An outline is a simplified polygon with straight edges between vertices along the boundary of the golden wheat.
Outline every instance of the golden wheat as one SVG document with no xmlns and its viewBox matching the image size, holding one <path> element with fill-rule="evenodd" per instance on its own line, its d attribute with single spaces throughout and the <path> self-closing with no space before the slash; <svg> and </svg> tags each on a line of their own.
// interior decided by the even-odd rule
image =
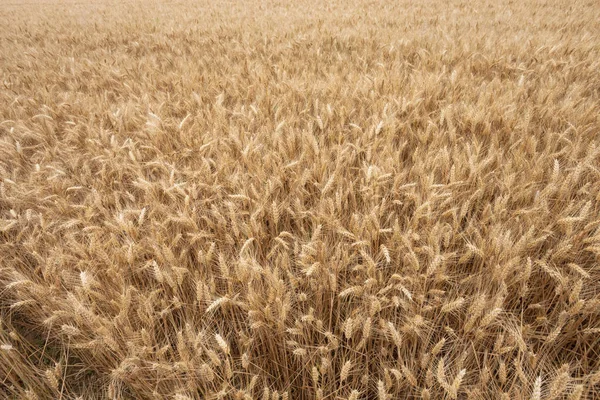
<svg viewBox="0 0 600 400">
<path fill-rule="evenodd" d="M 175 2 L 80 2 L 51 0 L 39 3 L 6 2 L 0 9 L 0 202 L 0 397 L 13 399 L 368 399 L 591 399 L 600 398 L 600 76 L 600 5 L 591 0 L 357 1 Z"/>
</svg>

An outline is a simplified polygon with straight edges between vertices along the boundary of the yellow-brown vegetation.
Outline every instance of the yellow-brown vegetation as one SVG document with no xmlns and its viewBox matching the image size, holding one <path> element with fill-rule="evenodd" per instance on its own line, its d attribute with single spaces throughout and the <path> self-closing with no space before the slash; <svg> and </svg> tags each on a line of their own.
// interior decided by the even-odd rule
<svg viewBox="0 0 600 400">
<path fill-rule="evenodd" d="M 600 2 L 589 0 L 315 1 L 19 2 L 0 3 L 0 378 L 0 397 L 13 399 L 415 399 L 595 399 L 600 394 Z"/>
</svg>

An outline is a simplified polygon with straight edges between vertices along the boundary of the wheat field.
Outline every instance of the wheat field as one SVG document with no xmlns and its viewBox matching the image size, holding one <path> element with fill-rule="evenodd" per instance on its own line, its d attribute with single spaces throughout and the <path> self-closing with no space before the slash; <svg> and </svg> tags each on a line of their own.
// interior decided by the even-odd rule
<svg viewBox="0 0 600 400">
<path fill-rule="evenodd" d="M 128 2 L 24 1 L 0 2 L 0 395 L 3 399 L 233 399 L 237 400 L 548 399 L 598 399 L 600 392 L 600 3 L 593 0 L 483 0 L 319 1 L 313 0 Z"/>
</svg>

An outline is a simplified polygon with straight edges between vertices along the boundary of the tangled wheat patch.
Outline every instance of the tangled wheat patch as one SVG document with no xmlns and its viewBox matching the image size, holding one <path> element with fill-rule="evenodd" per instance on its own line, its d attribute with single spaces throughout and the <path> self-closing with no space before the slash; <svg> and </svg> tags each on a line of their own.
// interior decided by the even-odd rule
<svg viewBox="0 0 600 400">
<path fill-rule="evenodd" d="M 7 1 L 0 6 L 0 395 L 7 399 L 231 399 L 235 400 L 552 399 L 596 399 L 600 392 L 600 3 L 591 0 L 359 1 L 280 0 L 137 2 L 47 0 L 39 2 Z"/>
</svg>

